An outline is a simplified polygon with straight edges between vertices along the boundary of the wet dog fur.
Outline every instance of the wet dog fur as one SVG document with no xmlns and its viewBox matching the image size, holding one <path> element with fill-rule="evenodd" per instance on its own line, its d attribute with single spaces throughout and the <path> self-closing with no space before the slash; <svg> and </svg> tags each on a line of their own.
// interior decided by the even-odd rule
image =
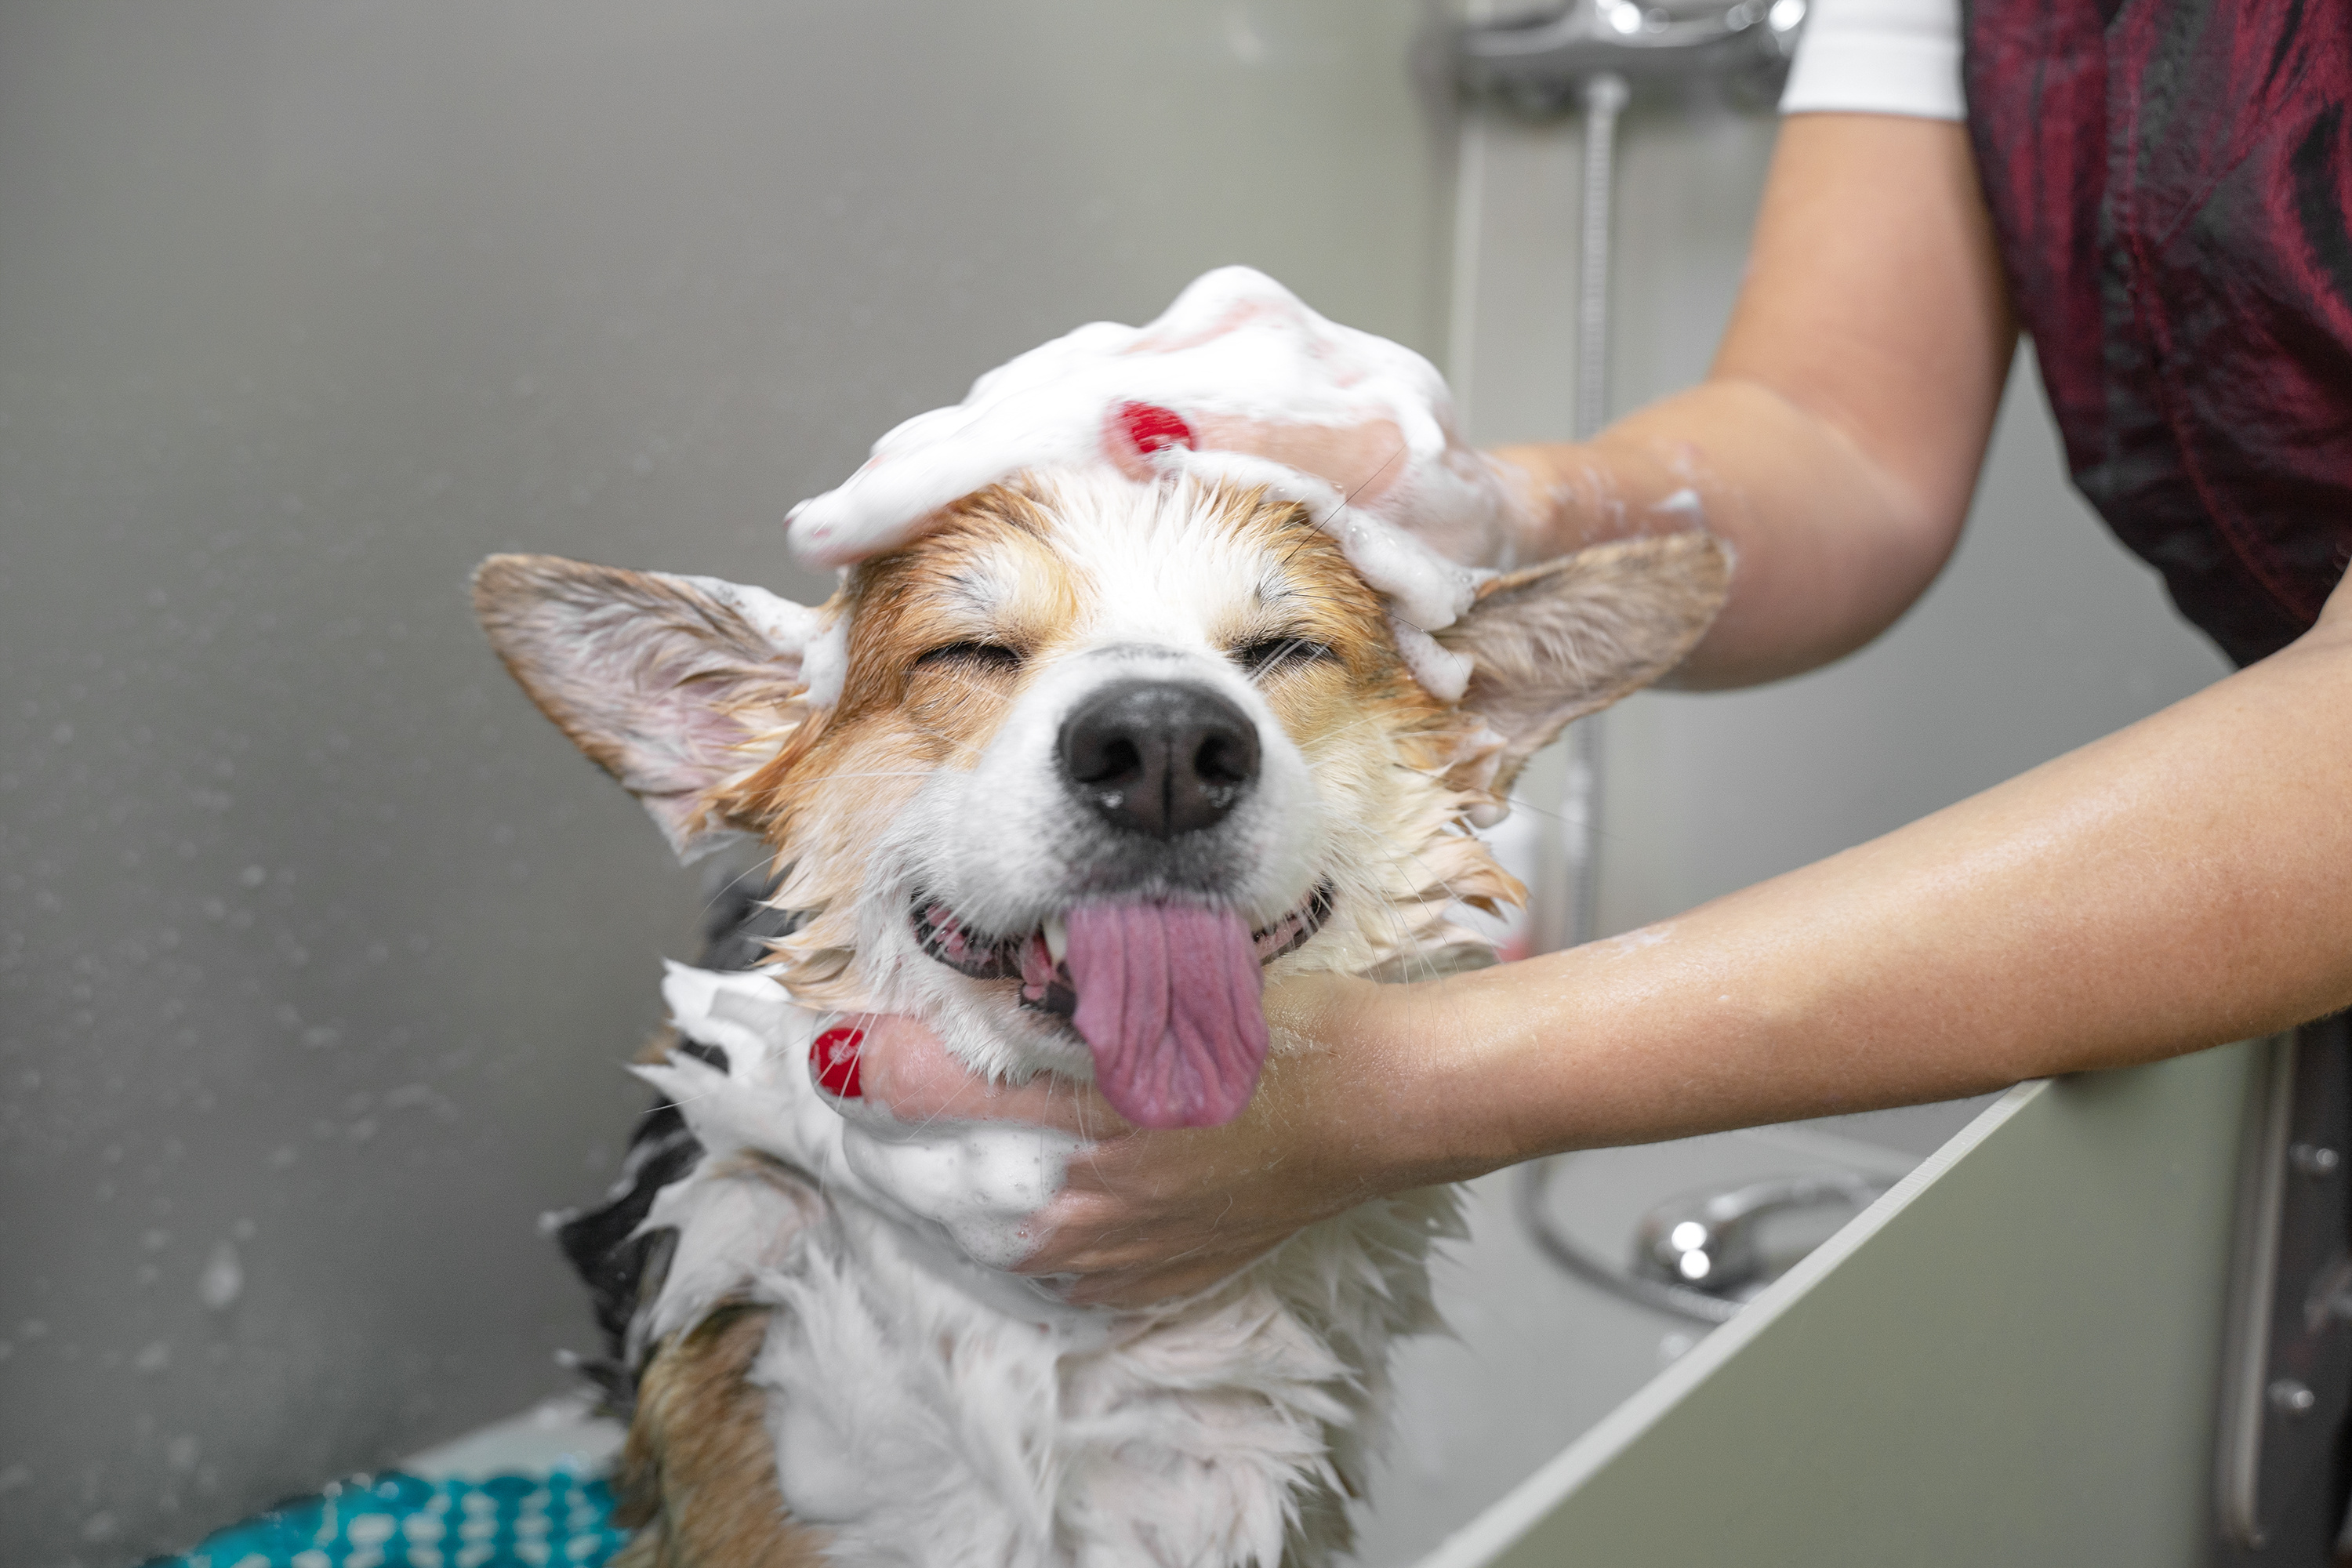
<svg viewBox="0 0 2352 1568">
<path fill-rule="evenodd" d="M 1487 583 L 1471 613 L 1436 637 L 1474 666 L 1459 703 L 1433 698 L 1401 659 L 1381 602 L 1299 505 L 1234 486 L 1045 472 L 970 496 L 907 548 L 860 566 L 814 612 L 738 585 L 520 555 L 492 558 L 477 574 L 476 605 L 499 653 L 542 710 L 645 803 L 682 854 L 744 835 L 772 858 L 774 920 L 765 969 L 801 1009 L 911 1011 L 982 1074 L 1089 1076 L 1090 1056 L 1065 1016 L 1020 1002 L 1017 979 L 971 977 L 928 955 L 907 916 L 911 900 L 938 900 L 973 930 L 1014 937 L 1104 893 L 1216 902 L 1265 930 L 1313 905 L 1321 923 L 1266 968 L 1416 978 L 1485 957 L 1449 910 L 1516 902 L 1523 894 L 1465 826 L 1565 724 L 1664 674 L 1701 636 L 1728 588 L 1728 552 L 1703 532 L 1621 541 Z M 1426 1248 L 1457 1226 L 1450 1193 L 1405 1194 L 1323 1223 L 1204 1296 L 1119 1319 L 1105 1344 L 1046 1356 L 1006 1350 L 1000 1313 L 903 1261 L 885 1221 L 822 1194 L 807 1173 L 740 1152 L 696 1174 L 766 1226 L 731 1277 L 656 1324 L 640 1302 L 624 1359 L 637 1396 L 622 1479 L 636 1568 L 836 1562 L 1307 1564 L 1327 1562 L 1349 1542 L 1347 1511 L 1380 1425 L 1390 1341 L 1430 1325 Z M 1140 846 L 1105 833 L 1054 779 L 1055 729 L 1087 692 L 1139 675 L 1202 684 L 1249 716 L 1264 761 L 1250 797 L 1211 830 Z M 964 1479 L 904 1477 L 906 1508 L 937 1516 L 937 1534 L 904 1529 L 795 1476 L 866 1415 L 826 1418 L 822 1363 L 847 1356 L 870 1399 L 896 1387 L 908 1424 L 972 1422 L 990 1403 L 1030 1411 L 1019 1441 L 1052 1453 L 1010 1481 L 969 1455 L 1004 1435 L 926 1436 Z M 1046 1385 L 1010 1394 L 971 1370 L 997 1358 L 999 1375 Z M 665 1288 L 657 1267 L 636 1288 L 647 1303 Z"/>
</svg>

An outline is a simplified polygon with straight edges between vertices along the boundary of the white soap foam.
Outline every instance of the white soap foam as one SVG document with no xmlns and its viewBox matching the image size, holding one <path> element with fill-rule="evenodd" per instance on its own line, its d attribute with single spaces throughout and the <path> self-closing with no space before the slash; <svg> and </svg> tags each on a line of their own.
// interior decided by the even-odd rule
<svg viewBox="0 0 2352 1568">
<path fill-rule="evenodd" d="M 908 1254 L 961 1287 L 1018 1317 L 1070 1330 L 1103 1314 L 1051 1301 L 1029 1281 L 1006 1274 L 1029 1250 L 1028 1220 L 1061 1190 L 1069 1159 L 1084 1141 L 1067 1132 L 1021 1122 L 940 1118 L 901 1123 L 867 1101 L 837 1101 L 816 1090 L 807 1061 L 822 1016 L 794 1005 L 782 986 L 760 972 L 719 973 L 669 962 L 662 990 L 681 1034 L 727 1052 L 725 1070 L 686 1054 L 635 1071 L 676 1102 L 709 1157 L 695 1173 L 660 1194 L 647 1225 L 712 1230 L 713 1247 L 680 1246 L 680 1258 L 719 1260 L 753 1256 L 729 1239 L 790 1203 L 750 1190 L 707 1194 L 726 1154 L 751 1148 L 807 1172 L 834 1199 L 851 1198 L 898 1223 Z M 717 1268 L 680 1271 L 675 1291 L 667 1285 L 656 1316 L 669 1322 L 726 1286 Z"/>
<path fill-rule="evenodd" d="M 830 708 L 836 703 L 845 680 L 848 662 L 848 636 L 850 618 L 846 613 L 837 616 L 830 626 L 810 638 L 803 651 L 801 674 L 805 689 L 805 700 L 816 707 Z"/>
<path fill-rule="evenodd" d="M 1023 354 L 978 380 L 962 404 L 919 415 L 884 436 L 866 464 L 840 487 L 799 504 L 790 517 L 792 547 L 808 563 L 841 566 L 898 547 L 919 534 L 943 506 L 1024 469 L 1098 467 L 1223 478 L 1268 488 L 1306 506 L 1405 626 L 1423 634 L 1406 653 L 1416 675 L 1442 696 L 1459 696 L 1462 670 L 1424 635 L 1450 625 L 1467 609 L 1489 568 L 1509 564 L 1511 492 L 1498 466 L 1465 444 L 1453 426 L 1450 394 L 1433 365 L 1403 345 L 1324 320 L 1276 281 L 1248 268 L 1224 267 L 1197 279 L 1160 318 L 1141 327 L 1095 322 Z M 1201 438 L 1205 427 L 1395 432 L 1396 447 L 1365 461 L 1366 473 L 1313 473 L 1249 450 L 1165 447 L 1143 455 L 1115 427 L 1119 408 L 1130 403 L 1168 410 Z M 1340 441 L 1331 451 L 1367 450 Z"/>
</svg>

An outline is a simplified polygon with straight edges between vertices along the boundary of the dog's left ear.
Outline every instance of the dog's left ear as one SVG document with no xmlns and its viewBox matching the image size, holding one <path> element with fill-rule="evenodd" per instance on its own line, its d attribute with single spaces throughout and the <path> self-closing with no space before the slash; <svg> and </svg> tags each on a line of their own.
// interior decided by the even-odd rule
<svg viewBox="0 0 2352 1568">
<path fill-rule="evenodd" d="M 1492 792 L 1501 796 L 1528 758 L 1556 737 L 1567 724 L 1660 679 L 1683 659 L 1704 634 L 1727 597 L 1734 563 L 1729 545 L 1709 533 L 1692 532 L 1612 542 L 1487 582 L 1465 616 L 1434 635 L 1441 646 L 1472 659 L 1473 674 L 1460 706 L 1480 716 L 1503 742 L 1493 757 Z"/>
</svg>

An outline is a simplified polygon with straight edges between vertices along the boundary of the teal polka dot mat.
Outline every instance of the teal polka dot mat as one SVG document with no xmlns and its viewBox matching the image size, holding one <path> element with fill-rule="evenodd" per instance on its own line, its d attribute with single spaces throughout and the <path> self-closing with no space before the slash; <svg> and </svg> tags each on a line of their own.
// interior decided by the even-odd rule
<svg viewBox="0 0 2352 1568">
<path fill-rule="evenodd" d="M 147 1568 L 602 1568 L 625 1543 L 628 1533 L 612 1523 L 613 1494 L 603 1479 L 560 1472 L 433 1481 L 394 1471 L 360 1477 L 289 1501 L 216 1532 L 184 1555 L 155 1559 Z"/>
</svg>

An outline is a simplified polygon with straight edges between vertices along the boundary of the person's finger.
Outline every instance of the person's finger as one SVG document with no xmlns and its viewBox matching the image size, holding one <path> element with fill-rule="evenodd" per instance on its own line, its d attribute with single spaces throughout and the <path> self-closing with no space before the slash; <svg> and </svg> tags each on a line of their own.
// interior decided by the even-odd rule
<svg viewBox="0 0 2352 1568">
<path fill-rule="evenodd" d="M 1405 475 L 1408 442 L 1394 420 L 1376 417 L 1350 425 L 1277 421 L 1231 415 L 1203 415 L 1197 420 L 1201 449 L 1234 451 L 1262 457 L 1328 480 L 1358 505 L 1371 506 Z"/>
<path fill-rule="evenodd" d="M 844 1022 L 863 1035 L 856 1049 L 862 1098 L 903 1122 L 942 1121 L 1018 1121 L 1095 1138 L 1112 1136 L 1129 1127 L 1090 1087 L 1046 1074 L 1018 1085 L 993 1084 L 974 1074 L 928 1026 L 904 1015 L 864 1015 Z"/>
</svg>

